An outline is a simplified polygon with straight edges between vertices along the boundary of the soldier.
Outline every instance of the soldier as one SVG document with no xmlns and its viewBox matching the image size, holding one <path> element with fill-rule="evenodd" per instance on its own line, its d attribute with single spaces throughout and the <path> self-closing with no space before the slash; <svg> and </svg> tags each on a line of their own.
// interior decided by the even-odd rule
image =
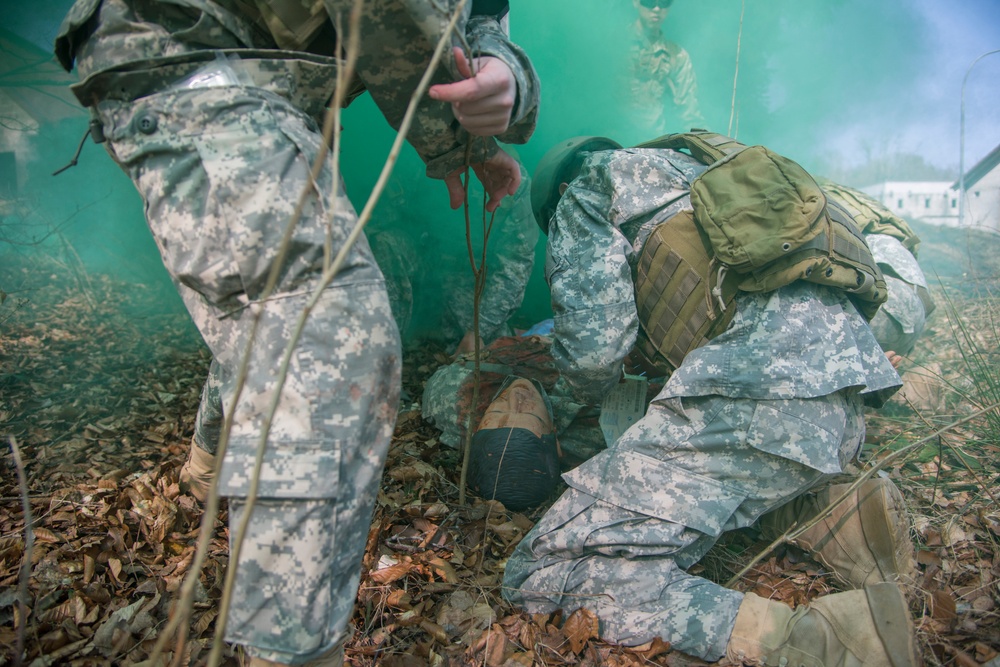
<svg viewBox="0 0 1000 667">
<path fill-rule="evenodd" d="M 233 535 L 246 513 L 258 442 L 269 427 L 256 501 L 238 564 L 226 639 L 243 646 L 253 665 L 341 665 L 372 509 L 396 415 L 400 381 L 399 340 L 381 275 L 363 238 L 349 250 L 342 269 L 328 286 L 321 283 L 325 256 L 342 248 L 357 217 L 328 160 L 314 178 L 312 165 L 325 146 L 318 119 L 334 96 L 343 32 L 354 3 L 347 0 L 176 0 L 168 3 L 131 0 L 78 0 L 64 20 L 54 48 L 67 70 L 75 64 L 81 80 L 73 92 L 93 113 L 92 133 L 131 178 L 144 199 L 147 221 L 167 268 L 213 356 L 213 375 L 199 419 L 202 447 L 211 447 L 223 404 L 234 425 L 218 479 L 219 494 L 228 497 Z M 538 80 L 525 54 L 507 39 L 495 13 L 471 15 L 469 2 L 453 35 L 448 67 L 437 70 L 429 95 L 421 101 L 408 139 L 427 164 L 427 176 L 445 180 L 453 207 L 462 203 L 461 173 L 468 143 L 474 140 L 473 167 L 490 196 L 490 210 L 519 185 L 518 164 L 487 136 L 521 144 L 533 132 L 538 100 Z M 398 125 L 457 2 L 369 0 L 361 9 L 357 77 L 343 103 L 367 88 L 390 124 Z M 214 452 L 194 446 L 188 482 L 204 486 Z M 298 336 L 283 385 L 277 375 L 299 318 L 315 291 L 318 297 Z M 243 354 L 250 354 L 245 383 L 237 401 L 236 385 Z M 470 65 L 459 46 L 467 44 L 480 56 Z M 287 233 L 287 255 L 278 255 Z"/>
<path fill-rule="evenodd" d="M 800 279 L 771 291 L 737 291 L 729 307 L 736 309 L 729 326 L 708 341 L 695 339 L 641 419 L 604 451 L 562 476 L 569 487 L 521 542 L 505 567 L 506 598 L 535 614 L 586 607 L 598 615 L 602 638 L 632 646 L 660 637 L 679 650 L 713 662 L 725 655 L 735 663 L 770 665 L 918 665 L 912 623 L 901 589 L 915 568 L 901 496 L 889 480 L 868 481 L 796 542 L 833 571 L 849 591 L 825 596 L 794 610 L 781 603 L 727 589 L 686 571 L 710 549 L 722 532 L 752 525 L 765 515 L 764 528 L 776 531 L 810 518 L 847 489 L 822 486 L 856 457 L 864 437 L 863 405 L 880 405 L 899 385 L 900 380 L 846 291 Z M 636 343 L 638 330 L 652 326 L 634 283 L 635 264 L 660 224 L 691 211 L 690 187 L 705 166 L 685 153 L 661 148 L 621 149 L 608 139 L 582 138 L 558 144 L 540 163 L 533 182 L 533 201 L 539 222 L 548 232 L 547 279 L 551 289 L 555 326 L 552 352 L 560 379 L 580 403 L 594 405 L 620 378 L 623 360 Z"/>
<path fill-rule="evenodd" d="M 631 56 L 630 101 L 633 123 L 640 136 L 647 137 L 694 128 L 705 128 L 705 123 L 697 101 L 697 83 L 691 59 L 687 51 L 675 42 L 666 39 L 663 33 L 663 26 L 674 0 L 633 0 L 638 15 L 630 48 Z"/>
</svg>

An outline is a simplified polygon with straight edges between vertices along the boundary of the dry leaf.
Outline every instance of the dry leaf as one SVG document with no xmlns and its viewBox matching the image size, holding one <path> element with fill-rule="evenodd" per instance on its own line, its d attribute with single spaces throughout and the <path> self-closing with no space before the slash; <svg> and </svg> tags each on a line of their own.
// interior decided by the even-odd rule
<svg viewBox="0 0 1000 667">
<path fill-rule="evenodd" d="M 947 591 L 941 590 L 937 590 L 932 593 L 932 617 L 936 620 L 945 624 L 949 627 L 953 624 L 957 616 L 956 611 L 956 602 L 953 596 Z"/>
<path fill-rule="evenodd" d="M 581 608 L 572 613 L 567 619 L 562 628 L 570 644 L 571 652 L 579 655 L 589 640 L 598 638 L 598 630 L 599 624 L 597 616 L 585 608 Z"/>
<path fill-rule="evenodd" d="M 120 560 L 116 558 L 110 558 L 108 561 L 108 567 L 112 575 L 116 581 L 120 581 L 119 575 L 120 575 L 122 568 L 122 564 Z"/>
</svg>

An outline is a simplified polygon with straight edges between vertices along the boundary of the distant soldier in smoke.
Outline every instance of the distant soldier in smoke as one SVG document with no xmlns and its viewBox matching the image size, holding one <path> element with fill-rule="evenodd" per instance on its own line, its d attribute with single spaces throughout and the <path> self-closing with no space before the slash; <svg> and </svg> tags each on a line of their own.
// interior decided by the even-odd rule
<svg viewBox="0 0 1000 667">
<path fill-rule="evenodd" d="M 268 407 L 279 395 L 259 478 L 259 489 L 239 561 L 226 638 L 245 647 L 251 665 L 341 666 L 370 518 L 396 415 L 400 383 L 400 345 L 381 274 L 364 238 L 351 247 L 342 270 L 322 292 L 301 332 L 283 386 L 277 384 L 284 351 L 311 296 L 320 286 L 326 256 L 341 249 L 358 218 L 328 160 L 314 179 L 311 166 L 324 147 L 320 120 L 334 95 L 353 2 L 346 0 L 78 0 L 61 24 L 55 52 L 68 71 L 75 65 L 82 80 L 73 90 L 93 114 L 93 134 L 132 179 L 144 199 L 147 220 L 167 268 L 213 356 L 213 369 L 184 481 L 203 497 L 210 477 L 222 405 L 232 410 L 233 428 L 218 481 L 219 494 L 228 497 L 233 536 L 247 511 L 257 445 L 267 422 Z M 518 186 L 520 167 L 489 138 L 523 144 L 533 131 L 539 95 L 537 77 L 528 59 L 500 27 L 507 3 L 468 3 L 462 13 L 444 65 L 438 71 L 407 138 L 426 163 L 428 176 L 445 180 L 453 207 L 462 203 L 461 175 L 468 142 L 475 142 L 472 167 L 489 193 L 491 210 Z M 357 73 L 343 104 L 367 88 L 390 124 L 397 128 L 457 1 L 367 0 L 361 13 Z M 239 401 L 234 401 L 241 360 L 249 349 L 249 369 Z M 302 215 L 288 237 L 288 255 L 278 254 L 296 210 Z M 462 47 L 469 44 L 478 57 L 469 64 Z"/>
<path fill-rule="evenodd" d="M 697 97 L 697 83 L 693 65 L 688 52 L 675 42 L 666 39 L 663 33 L 663 25 L 674 0 L 633 0 L 638 15 L 631 44 L 630 113 L 638 136 L 649 137 L 696 128 L 705 128 L 705 122 L 700 110 Z"/>
</svg>

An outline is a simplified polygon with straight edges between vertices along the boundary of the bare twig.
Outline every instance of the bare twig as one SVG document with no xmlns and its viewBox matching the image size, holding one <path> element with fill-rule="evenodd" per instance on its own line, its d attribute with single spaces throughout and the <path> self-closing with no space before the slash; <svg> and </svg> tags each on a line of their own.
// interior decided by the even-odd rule
<svg viewBox="0 0 1000 667">
<path fill-rule="evenodd" d="M 731 107 L 731 112 L 727 134 L 734 138 L 736 137 L 733 126 L 735 117 L 737 86 L 739 67 L 743 26 L 746 5 L 746 1 L 742 0 L 740 20 L 736 49 L 736 56 Z"/>
<path fill-rule="evenodd" d="M 25 471 L 17 442 L 15 437 L 9 436 L 8 440 L 11 448 L 17 473 L 21 497 L 22 509 L 24 516 L 25 546 L 19 575 L 18 600 L 17 638 L 13 666 L 20 667 L 23 663 L 27 622 L 27 601 L 29 593 L 29 582 L 31 571 L 33 544 L 33 521 Z"/>
</svg>

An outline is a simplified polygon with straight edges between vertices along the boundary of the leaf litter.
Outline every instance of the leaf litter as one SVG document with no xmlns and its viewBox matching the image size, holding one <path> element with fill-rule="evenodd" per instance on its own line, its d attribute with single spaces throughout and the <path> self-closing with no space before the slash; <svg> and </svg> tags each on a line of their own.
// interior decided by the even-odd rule
<svg viewBox="0 0 1000 667">
<path fill-rule="evenodd" d="M 6 449 L 0 480 L 0 665 L 12 664 L 21 616 L 17 593 L 25 546 L 25 516 L 8 440 L 14 437 L 22 450 L 33 518 L 25 665 L 140 665 L 146 661 L 194 556 L 202 505 L 178 489 L 177 474 L 186 454 L 209 357 L 183 312 L 133 314 L 147 296 L 134 286 L 92 276 L 88 297 L 41 289 L 8 318 L 0 337 L 0 428 Z M 542 512 L 513 513 L 498 503 L 473 498 L 467 507 L 458 506 L 459 453 L 439 444 L 438 431 L 422 420 L 416 403 L 402 406 L 369 534 L 347 656 L 350 665 L 414 666 L 702 665 L 658 640 L 630 649 L 599 640 L 597 618 L 587 610 L 533 616 L 504 602 L 501 587 L 505 561 Z M 920 576 L 910 598 L 927 664 L 977 665 L 996 662 L 1000 648 L 1000 509 L 995 502 L 999 445 L 982 423 L 974 421 L 888 471 L 903 491 L 912 514 Z M 920 413 L 897 400 L 891 409 L 870 414 L 866 459 L 877 459 L 972 409 L 962 393 L 961 357 L 939 316 L 913 356 L 955 373 L 941 413 Z M 789 546 L 764 559 L 743 578 L 738 588 L 796 605 L 838 589 L 819 565 Z M 223 503 L 200 578 L 181 663 L 203 664 L 210 648 L 228 560 L 227 510 Z M 731 532 L 691 571 L 722 583 L 766 545 L 752 530 Z M 404 364 L 404 389 L 415 402 L 432 371 L 449 360 L 443 350 L 429 345 L 408 351 Z M 988 343 L 993 302 L 962 302 L 965 321 Z M 230 648 L 222 664 L 236 666 L 240 657 Z"/>
</svg>

